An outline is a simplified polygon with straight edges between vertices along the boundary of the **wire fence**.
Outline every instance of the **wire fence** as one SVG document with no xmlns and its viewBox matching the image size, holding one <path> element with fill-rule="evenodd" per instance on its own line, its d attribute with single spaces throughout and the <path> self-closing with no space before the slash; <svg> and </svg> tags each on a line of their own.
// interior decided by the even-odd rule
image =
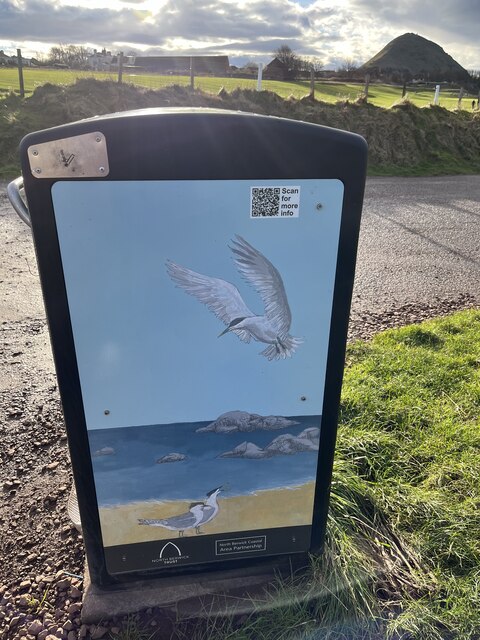
<svg viewBox="0 0 480 640">
<path fill-rule="evenodd" d="M 193 67 L 188 72 L 181 74 L 166 74 L 150 73 L 120 65 L 108 71 L 81 70 L 27 66 L 26 62 L 21 55 L 21 51 L 17 49 L 17 67 L 0 67 L 0 98 L 12 93 L 28 97 L 38 87 L 48 83 L 65 85 L 72 84 L 82 78 L 92 78 L 133 84 L 146 89 L 155 90 L 174 85 L 186 86 L 210 93 L 217 93 L 223 89 L 230 93 L 236 89 L 265 90 L 274 92 L 283 97 L 293 97 L 298 99 L 309 95 L 321 101 L 330 103 L 363 100 L 375 105 L 388 108 L 401 101 L 407 100 L 419 107 L 431 105 L 435 103 L 447 109 L 459 109 L 479 111 L 479 96 L 443 86 L 438 90 L 436 99 L 435 86 L 411 85 L 407 87 L 374 83 L 367 78 L 366 82 L 319 80 L 313 77 L 295 81 L 265 79 L 255 72 L 249 77 L 244 74 L 240 75 L 215 76 L 195 74 Z"/>
</svg>

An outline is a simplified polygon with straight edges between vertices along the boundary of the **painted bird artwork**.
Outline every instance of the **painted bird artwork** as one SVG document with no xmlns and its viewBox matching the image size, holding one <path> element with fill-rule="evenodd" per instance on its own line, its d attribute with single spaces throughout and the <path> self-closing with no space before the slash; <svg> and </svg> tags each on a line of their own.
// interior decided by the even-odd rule
<svg viewBox="0 0 480 640">
<path fill-rule="evenodd" d="M 266 257 L 238 234 L 230 247 L 234 255 L 236 268 L 242 277 L 257 291 L 264 305 L 264 315 L 257 315 L 248 308 L 236 286 L 224 280 L 199 273 L 168 260 L 166 264 L 169 276 L 177 286 L 206 306 L 226 327 L 219 337 L 229 332 L 233 333 L 245 343 L 249 343 L 252 339 L 268 346 L 261 352 L 269 361 L 290 358 L 303 340 L 289 334 L 292 318 L 284 285 L 280 273 Z"/>
<path fill-rule="evenodd" d="M 138 524 L 141 525 L 160 527 L 179 533 L 179 537 L 183 537 L 185 530 L 195 529 L 196 533 L 201 535 L 200 526 L 207 524 L 217 516 L 219 509 L 217 498 L 219 493 L 223 490 L 223 487 L 219 487 L 207 493 L 205 501 L 191 503 L 189 506 L 189 511 L 178 515 L 163 519 L 138 519 Z"/>
</svg>

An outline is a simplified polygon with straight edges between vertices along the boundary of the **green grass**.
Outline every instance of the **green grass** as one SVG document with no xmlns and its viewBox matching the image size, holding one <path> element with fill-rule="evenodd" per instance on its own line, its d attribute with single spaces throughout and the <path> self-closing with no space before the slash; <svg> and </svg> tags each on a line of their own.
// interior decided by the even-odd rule
<svg viewBox="0 0 480 640">
<path fill-rule="evenodd" d="M 95 78 L 101 80 L 117 80 L 117 73 L 68 70 L 36 69 L 24 68 L 24 82 L 26 94 L 32 93 L 37 87 L 47 83 L 58 84 L 72 84 L 79 78 Z M 333 103 L 346 100 L 354 101 L 362 95 L 364 85 L 356 83 L 316 82 L 315 89 L 315 96 L 317 100 Z M 188 86 L 190 82 L 189 76 L 164 76 L 152 74 L 132 74 L 125 71 L 123 78 L 125 82 L 151 89 L 157 89 L 175 84 Z M 195 80 L 195 87 L 207 92 L 216 93 L 223 87 L 229 92 L 239 87 L 252 89 L 256 88 L 256 79 L 205 77 L 198 76 Z M 398 86 L 379 84 L 370 84 L 369 101 L 372 105 L 388 108 L 401 99 L 402 88 Z M 264 80 L 262 84 L 263 89 L 274 92 L 284 98 L 290 96 L 301 98 L 310 92 L 310 81 L 285 82 Z M 0 97 L 11 91 L 19 91 L 18 71 L 14 68 L 0 68 Z M 409 87 L 408 97 L 416 106 L 426 106 L 432 103 L 434 91 Z M 440 95 L 440 105 L 448 109 L 458 108 L 458 91 L 443 90 Z M 465 110 L 471 110 L 472 95 L 463 99 L 462 105 Z"/>
<path fill-rule="evenodd" d="M 262 598 L 252 601 L 252 614 L 239 618 L 213 618 L 193 626 L 188 622 L 179 625 L 175 637 L 185 640 L 299 640 L 476 640 L 480 634 L 480 310 L 469 310 L 444 318 L 379 334 L 370 343 L 356 342 L 348 350 L 325 551 L 321 558 L 312 558 L 308 573 L 277 581 Z"/>
<path fill-rule="evenodd" d="M 390 528 L 402 537 L 418 558 L 423 571 L 431 574 L 429 591 L 418 598 L 402 602 L 402 613 L 394 624 L 410 626 L 423 622 L 436 628 L 452 629 L 455 638 L 474 638 L 480 629 L 480 427 L 480 311 L 468 311 L 443 319 L 380 334 L 370 344 L 358 343 L 349 350 L 341 410 L 338 456 L 351 462 L 368 486 L 372 500 L 388 520 Z M 435 637 L 433 631 L 420 638 Z"/>
</svg>

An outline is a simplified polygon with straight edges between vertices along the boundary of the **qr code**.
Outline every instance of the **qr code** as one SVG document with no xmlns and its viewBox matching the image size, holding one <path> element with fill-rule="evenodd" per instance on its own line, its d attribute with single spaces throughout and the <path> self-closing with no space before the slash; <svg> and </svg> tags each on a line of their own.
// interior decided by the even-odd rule
<svg viewBox="0 0 480 640">
<path fill-rule="evenodd" d="M 272 187 L 252 187 L 251 192 L 251 217 L 278 217 L 280 213 L 280 188 Z"/>
</svg>

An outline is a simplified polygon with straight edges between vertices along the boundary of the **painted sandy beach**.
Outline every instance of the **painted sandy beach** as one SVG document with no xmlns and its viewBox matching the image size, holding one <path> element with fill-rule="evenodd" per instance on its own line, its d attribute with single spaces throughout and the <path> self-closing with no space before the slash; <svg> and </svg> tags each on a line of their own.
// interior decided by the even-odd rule
<svg viewBox="0 0 480 640">
<path fill-rule="evenodd" d="M 246 495 L 232 496 L 223 493 L 218 501 L 219 511 L 215 519 L 201 528 L 202 534 L 210 534 L 311 524 L 315 483 L 313 481 L 296 487 L 265 490 Z M 110 507 L 99 508 L 104 545 L 109 546 L 175 538 L 179 535 L 162 527 L 142 526 L 137 523 L 138 519 L 162 519 L 177 515 L 188 511 L 190 501 L 166 501 L 160 502 L 148 501 Z M 184 536 L 196 536 L 195 530 L 186 530 Z"/>
</svg>

